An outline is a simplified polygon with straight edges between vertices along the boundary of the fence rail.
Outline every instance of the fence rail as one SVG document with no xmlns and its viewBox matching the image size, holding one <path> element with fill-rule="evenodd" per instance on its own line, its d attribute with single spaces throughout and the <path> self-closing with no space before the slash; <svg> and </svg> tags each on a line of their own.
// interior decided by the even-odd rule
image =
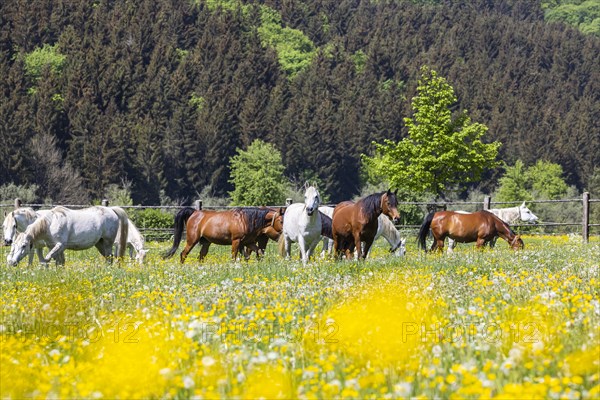
<svg viewBox="0 0 600 400">
<path fill-rule="evenodd" d="M 585 191 L 581 198 L 554 200 L 528 200 L 527 204 L 577 203 L 581 205 L 582 217 L 579 222 L 572 221 L 564 222 L 545 222 L 533 225 L 538 228 L 567 227 L 580 226 L 583 240 L 586 244 L 589 240 L 590 228 L 600 227 L 600 223 L 590 223 L 590 208 L 592 204 L 600 203 L 600 199 L 591 199 L 589 193 Z M 519 205 L 523 201 L 513 202 L 492 202 L 491 196 L 485 196 L 483 201 L 429 202 L 398 202 L 399 206 L 420 206 L 428 210 L 453 208 L 454 209 L 461 209 L 467 206 L 474 206 L 479 209 L 501 208 L 505 206 L 512 206 Z M 171 229 L 138 226 L 141 232 L 149 238 L 154 239 L 169 239 L 173 233 Z M 0 208 L 5 210 L 24 206 L 36 208 L 51 208 L 59 204 L 22 203 L 20 199 L 15 199 L 13 204 L 0 204 Z M 137 210 L 152 209 L 172 211 L 177 211 L 188 206 L 159 206 L 155 205 L 147 206 L 132 206 L 119 206 L 127 210 Z M 236 208 L 235 206 L 204 206 L 202 200 L 195 200 L 192 207 L 196 209 L 221 210 Z M 421 225 L 409 224 L 396 225 L 400 230 L 411 230 L 418 229 Z M 62 206 L 75 209 L 89 207 L 90 205 L 60 205 Z M 519 228 L 531 227 L 531 224 L 511 224 L 512 227 Z M 284 207 L 292 203 L 292 199 L 287 198 L 285 205 L 269 206 L 272 207 Z M 102 200 L 102 205 L 109 206 L 109 200 Z M 336 204 L 328 204 L 334 206 Z"/>
</svg>

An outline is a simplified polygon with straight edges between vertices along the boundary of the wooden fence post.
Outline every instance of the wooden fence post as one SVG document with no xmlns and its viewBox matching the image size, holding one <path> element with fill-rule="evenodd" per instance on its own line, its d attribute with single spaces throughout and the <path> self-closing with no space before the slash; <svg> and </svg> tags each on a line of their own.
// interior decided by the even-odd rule
<svg viewBox="0 0 600 400">
<path fill-rule="evenodd" d="M 589 192 L 584 192 L 582 200 L 583 202 L 583 211 L 582 230 L 582 234 L 584 243 L 589 243 L 589 212 L 590 196 Z"/>
<path fill-rule="evenodd" d="M 201 210 L 202 208 L 203 203 L 202 200 L 199 199 L 194 201 L 194 209 L 197 210 Z"/>
<path fill-rule="evenodd" d="M 286 198 L 286 206 L 288 206 L 292 204 L 293 200 L 292 198 Z"/>
<path fill-rule="evenodd" d="M 102 199 L 101 204 L 102 206 L 107 207 L 109 206 L 109 200 L 107 199 Z"/>
<path fill-rule="evenodd" d="M 483 208 L 484 210 L 488 210 L 490 209 L 491 201 L 491 196 L 487 195 L 484 198 L 483 204 Z"/>
<path fill-rule="evenodd" d="M 17 209 L 21 207 L 22 203 L 21 199 L 19 198 L 15 198 L 14 203 L 14 208 Z"/>
</svg>

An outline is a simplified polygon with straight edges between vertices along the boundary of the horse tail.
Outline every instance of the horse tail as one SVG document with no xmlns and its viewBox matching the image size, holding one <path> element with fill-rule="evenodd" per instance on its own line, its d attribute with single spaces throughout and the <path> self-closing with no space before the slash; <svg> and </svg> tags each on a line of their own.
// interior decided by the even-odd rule
<svg viewBox="0 0 600 400">
<path fill-rule="evenodd" d="M 278 242 L 278 251 L 280 256 L 284 258 L 286 257 L 285 240 L 285 234 L 282 232 L 279 237 Z"/>
<path fill-rule="evenodd" d="M 426 251 L 426 239 L 429 233 L 430 228 L 435 212 L 431 212 L 425 217 L 418 234 L 418 242 L 419 246 L 421 249 Z"/>
<path fill-rule="evenodd" d="M 172 248 L 167 251 L 163 256 L 164 259 L 171 257 L 177 250 L 182 238 L 182 233 L 185 225 L 190 217 L 196 210 L 190 207 L 187 207 L 180 210 L 176 215 L 174 219 L 174 240 Z"/>
<path fill-rule="evenodd" d="M 111 207 L 111 208 L 119 218 L 119 247 L 117 257 L 124 257 L 127 246 L 128 233 L 129 225 L 129 219 L 126 213 L 122 208 L 118 207 Z"/>
</svg>

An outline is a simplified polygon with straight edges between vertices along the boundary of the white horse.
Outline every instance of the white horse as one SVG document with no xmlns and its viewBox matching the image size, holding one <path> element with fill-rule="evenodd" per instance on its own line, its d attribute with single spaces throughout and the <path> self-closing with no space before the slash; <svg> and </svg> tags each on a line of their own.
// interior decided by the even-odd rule
<svg viewBox="0 0 600 400">
<path fill-rule="evenodd" d="M 64 254 L 65 249 L 82 250 L 95 246 L 106 259 L 112 261 L 112 247 L 119 230 L 122 232 L 118 256 L 122 257 L 125 251 L 128 231 L 128 217 L 124 210 L 118 207 L 106 207 L 96 206 L 81 210 L 73 210 L 59 206 L 49 211 L 45 216 L 39 218 L 27 227 L 23 235 L 19 235 L 14 242 L 8 260 L 9 265 L 14 266 L 26 255 L 36 242 L 44 241 L 51 249 L 44 259 L 45 264 L 54 258 L 59 265 L 63 265 L 65 261 Z"/>
<path fill-rule="evenodd" d="M 279 252 L 281 256 L 288 258 L 290 257 L 292 242 L 297 242 L 300 249 L 303 265 L 306 265 L 321 237 L 321 215 L 319 212 L 320 196 L 318 190 L 313 186 L 308 186 L 305 191 L 305 199 L 304 203 L 294 203 L 287 207 L 284 215 L 283 230 L 279 240 Z"/>
<path fill-rule="evenodd" d="M 399 232 L 396 228 L 391 220 L 386 215 L 380 215 L 378 218 L 378 228 L 375 236 L 374 241 L 383 236 L 391 246 L 390 252 L 395 254 L 397 256 L 404 256 L 406 252 L 406 239 L 402 239 Z M 331 253 L 333 249 L 333 240 L 323 236 L 323 249 L 321 255 L 324 256 Z M 327 206 L 318 207 L 322 213 L 332 218 L 334 208 Z"/>
<path fill-rule="evenodd" d="M 133 253 L 135 250 L 136 254 L 135 258 L 139 264 L 143 264 L 147 251 L 144 247 L 145 243 L 145 239 L 131 220 L 128 220 L 127 245 L 129 252 L 130 258 L 134 259 Z M 115 250 L 115 254 L 119 254 L 120 230 L 114 242 Z"/>
<path fill-rule="evenodd" d="M 537 223 L 538 217 L 526 206 L 525 201 L 519 206 L 505 208 L 491 209 L 487 210 L 498 217 L 500 219 L 510 225 L 514 224 L 516 222 Z M 456 245 L 454 240 L 449 238 L 447 253 L 452 253 Z M 497 239 L 497 237 L 489 241 L 490 247 L 494 247 Z M 455 211 L 461 213 L 467 214 L 470 212 L 462 211 Z"/>
<path fill-rule="evenodd" d="M 50 210 L 43 210 L 35 211 L 29 207 L 22 207 L 8 213 L 5 212 L 5 218 L 3 222 L 4 244 L 7 246 L 12 244 L 17 234 L 25 231 L 29 225 L 33 223 L 38 217 L 46 215 Z M 33 246 L 37 253 L 40 262 L 43 262 L 43 248 L 47 245 L 42 241 L 38 241 Z M 32 248 L 29 254 L 29 260 L 28 264 L 32 265 L 34 253 Z"/>
</svg>

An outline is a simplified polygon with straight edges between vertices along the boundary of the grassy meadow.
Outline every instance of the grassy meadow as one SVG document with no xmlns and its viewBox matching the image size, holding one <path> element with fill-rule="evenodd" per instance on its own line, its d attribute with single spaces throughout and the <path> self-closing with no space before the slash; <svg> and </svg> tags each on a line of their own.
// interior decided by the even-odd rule
<svg viewBox="0 0 600 400">
<path fill-rule="evenodd" d="M 0 267 L 0 398 L 334 398 L 598 398 L 600 394 L 600 242 L 596 236 L 587 246 L 576 236 L 525 236 L 526 250 L 513 253 L 501 239 L 494 250 L 475 251 L 471 246 L 459 245 L 454 255 L 422 254 L 409 236 L 406 257 L 397 258 L 387 254 L 387 243 L 379 242 L 367 262 L 339 262 L 318 259 L 304 268 L 298 260 L 284 261 L 275 254 L 275 244 L 271 243 L 264 261 L 230 262 L 228 247 L 213 246 L 205 263 L 198 265 L 196 248 L 183 266 L 177 257 L 164 261 L 159 256 L 170 244 L 150 242 L 147 263 L 143 267 L 129 261 L 107 266 L 95 250 L 68 254 L 66 267 L 27 266 L 24 259 L 17 268 Z M 1 248 L 0 255 L 4 261 L 8 248 Z"/>
</svg>

